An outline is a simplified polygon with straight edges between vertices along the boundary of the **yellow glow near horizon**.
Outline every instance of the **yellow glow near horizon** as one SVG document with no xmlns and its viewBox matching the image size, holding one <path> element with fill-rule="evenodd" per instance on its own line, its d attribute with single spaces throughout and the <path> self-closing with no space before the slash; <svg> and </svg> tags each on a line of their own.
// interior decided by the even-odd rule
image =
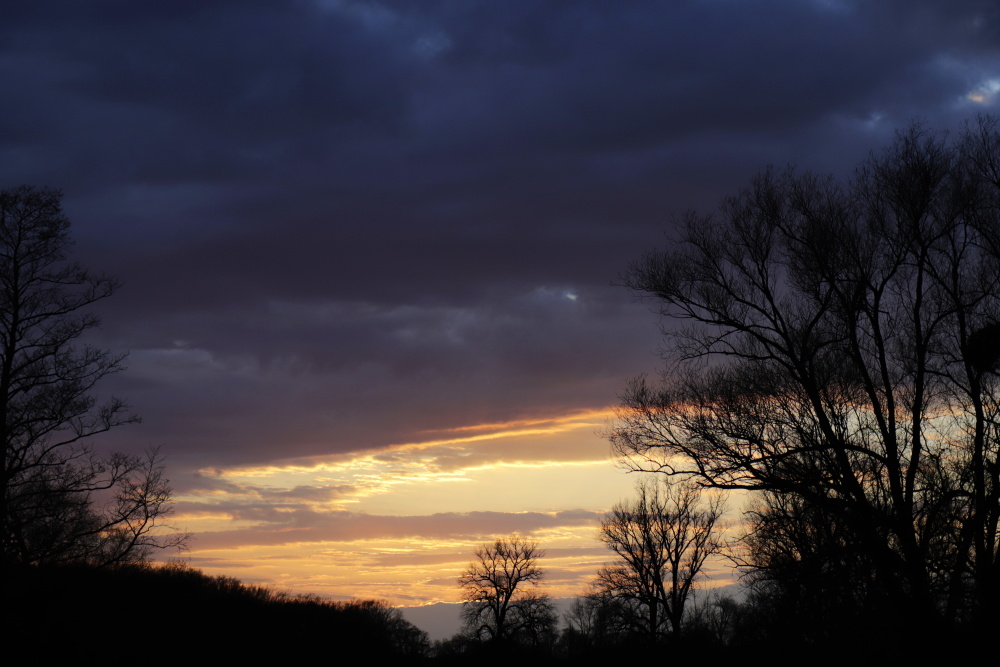
<svg viewBox="0 0 1000 667">
<path fill-rule="evenodd" d="M 597 539 L 597 521 L 612 505 L 632 494 L 635 479 L 611 463 L 607 442 L 594 432 L 603 427 L 612 411 L 588 411 L 550 418 L 462 426 L 438 432 L 456 435 L 348 454 L 212 471 L 200 471 L 206 487 L 180 496 L 177 523 L 196 533 L 189 560 L 210 574 L 223 574 L 297 593 L 312 593 L 335 598 L 381 598 L 400 605 L 457 601 L 459 592 L 455 583 L 475 547 L 497 535 L 518 531 L 537 541 L 546 552 L 547 591 L 556 598 L 583 594 L 596 571 L 610 556 Z M 716 567 L 729 582 L 729 568 Z"/>
<path fill-rule="evenodd" d="M 307 489 L 324 490 L 330 495 L 324 500 L 301 498 L 302 503 L 333 508 L 354 506 L 373 496 L 388 493 L 392 487 L 473 481 L 473 473 L 497 467 L 541 468 L 599 464 L 610 469 L 607 444 L 593 433 L 604 423 L 595 420 L 611 414 L 606 411 L 592 411 L 562 417 L 459 427 L 450 431 L 490 431 L 459 437 L 424 441 L 301 461 L 218 470 L 202 470 L 198 473 L 205 479 L 225 482 L 225 488 L 202 488 L 180 499 L 201 503 L 210 503 L 238 497 L 263 498 L 269 494 L 290 493 Z M 410 507 L 410 513 L 432 510 L 419 505 Z M 529 423 L 537 427 L 525 428 Z"/>
</svg>

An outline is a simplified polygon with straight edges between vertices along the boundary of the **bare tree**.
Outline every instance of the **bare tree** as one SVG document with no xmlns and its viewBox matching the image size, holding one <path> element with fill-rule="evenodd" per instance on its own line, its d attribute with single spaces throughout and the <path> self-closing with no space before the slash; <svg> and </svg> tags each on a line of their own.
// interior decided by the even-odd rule
<svg viewBox="0 0 1000 667">
<path fill-rule="evenodd" d="M 1000 593 L 1000 420 L 1000 380 L 996 372 L 1000 311 L 1000 136 L 997 118 L 982 117 L 953 142 L 915 125 L 900 134 L 888 149 L 865 160 L 849 183 L 797 172 L 767 170 L 711 216 L 688 214 L 683 231 L 668 250 L 651 253 L 631 267 L 623 280 L 639 294 L 657 298 L 669 325 L 671 367 L 660 386 L 641 377 L 628 386 L 611 440 L 617 452 L 635 468 L 691 476 L 710 487 L 773 492 L 772 499 L 791 498 L 812 515 L 837 522 L 838 540 L 860 547 L 871 567 L 871 580 L 889 606 L 879 617 L 904 619 L 912 633 L 973 618 L 985 628 L 996 618 Z"/>
<path fill-rule="evenodd" d="M 694 633 L 700 646 L 709 643 L 719 646 L 732 645 L 739 634 L 748 610 L 748 606 L 727 595 L 720 595 L 714 591 L 699 601 L 686 623 L 686 630 L 689 640 Z M 782 640 L 777 638 L 778 643 Z"/>
<path fill-rule="evenodd" d="M 581 653 L 589 649 L 613 646 L 623 643 L 635 635 L 635 602 L 609 593 L 596 585 L 593 591 L 576 599 L 564 615 L 565 627 L 563 634 L 564 643 L 568 645 L 572 653 Z"/>
<path fill-rule="evenodd" d="M 676 483 L 670 480 L 640 482 L 636 487 L 637 497 L 633 500 L 619 503 L 602 520 L 599 538 L 618 556 L 617 561 L 599 570 L 597 586 L 603 592 L 639 603 L 645 612 L 642 620 L 643 632 L 650 641 L 655 641 L 664 635 L 668 626 L 675 636 L 680 635 L 686 602 L 707 558 L 722 548 L 718 533 L 719 520 L 723 512 L 723 498 L 717 495 L 702 506 L 700 488 L 692 482 Z"/>
<path fill-rule="evenodd" d="M 1 517 L 4 562 L 19 563 L 82 561 L 105 564 L 145 558 L 151 548 L 183 545 L 184 535 L 158 534 L 172 498 L 158 454 L 97 456 L 87 443 L 89 438 L 122 424 L 138 422 L 123 400 L 114 398 L 99 406 L 91 394 L 98 381 L 123 369 L 124 356 L 73 343 L 99 322 L 86 308 L 112 295 L 119 284 L 115 279 L 92 273 L 65 258 L 71 242 L 59 192 L 25 186 L 0 192 L 0 440 L 4 449 L 0 476 L 3 486 Z"/>
<path fill-rule="evenodd" d="M 499 538 L 476 549 L 475 558 L 458 581 L 465 598 L 463 609 L 467 632 L 473 639 L 530 644 L 537 644 L 552 640 L 556 621 L 554 609 L 547 596 L 538 589 L 543 573 L 537 562 L 544 554 L 535 543 L 517 535 Z"/>
<path fill-rule="evenodd" d="M 780 627 L 771 627 L 769 640 L 780 641 L 783 636 L 814 644 L 833 643 L 841 636 L 858 635 L 855 625 L 866 609 L 882 614 L 880 599 L 882 592 L 872 576 L 874 565 L 864 545 L 857 540 L 853 529 L 841 515 L 832 514 L 793 495 L 762 491 L 749 501 L 745 511 L 745 533 L 733 555 L 742 567 L 748 595 L 759 615 L 775 619 Z M 877 632 L 884 630 L 876 624 L 872 628 Z"/>
</svg>

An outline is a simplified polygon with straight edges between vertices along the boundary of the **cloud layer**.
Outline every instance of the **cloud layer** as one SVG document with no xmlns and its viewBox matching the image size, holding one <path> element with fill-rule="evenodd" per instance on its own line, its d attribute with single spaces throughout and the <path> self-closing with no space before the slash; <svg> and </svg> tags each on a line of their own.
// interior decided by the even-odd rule
<svg viewBox="0 0 1000 667">
<path fill-rule="evenodd" d="M 285 544 L 296 530 L 306 541 L 407 538 L 472 540 L 475 522 L 500 530 L 576 529 L 601 506 L 557 503 L 493 515 L 489 499 L 464 496 L 455 511 L 406 516 L 392 510 L 392 467 L 379 468 L 372 478 L 285 481 L 233 483 L 234 471 L 398 455 L 399 446 L 442 441 L 456 428 L 560 418 L 607 408 L 629 375 L 656 370 L 657 321 L 647 308 L 611 282 L 648 248 L 662 243 L 676 212 L 711 208 L 769 162 L 848 175 L 856 162 L 913 119 L 956 130 L 963 118 L 1000 109 L 1000 11 L 992 0 L 830 0 L 573 2 L 544 1 L 274 0 L 151 3 L 52 1 L 7 3 L 0 27 L 0 188 L 26 183 L 62 188 L 81 262 L 123 277 L 127 286 L 100 307 L 104 326 L 91 342 L 131 353 L 129 370 L 101 388 L 128 397 L 145 423 L 110 433 L 103 446 L 135 450 L 163 444 L 186 514 L 248 522 L 235 532 L 202 522 L 201 550 Z M 441 444 L 422 474 L 448 474 L 504 462 L 598 462 L 593 425 L 578 454 L 564 437 Z M 336 505 L 365 491 L 374 515 Z"/>
</svg>

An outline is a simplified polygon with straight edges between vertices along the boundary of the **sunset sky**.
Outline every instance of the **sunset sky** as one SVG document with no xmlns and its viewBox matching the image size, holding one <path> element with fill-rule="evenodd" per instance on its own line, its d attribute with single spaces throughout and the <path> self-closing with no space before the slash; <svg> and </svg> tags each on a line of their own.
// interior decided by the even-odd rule
<svg viewBox="0 0 1000 667">
<path fill-rule="evenodd" d="M 518 531 L 545 548 L 549 590 L 556 598 L 580 594 L 608 554 L 596 538 L 596 522 L 636 481 L 615 465 L 602 434 L 628 377 L 658 371 L 659 317 L 614 282 L 630 261 L 664 242 L 675 216 L 690 208 L 709 210 L 770 163 L 848 176 L 855 165 L 913 119 L 954 132 L 977 113 L 1000 113 L 1000 6 L 993 0 L 638 0 L 627 2 L 519 0 L 242 0 L 146 2 L 12 0 L 0 12 L 0 189 L 25 183 L 62 189 L 79 262 L 122 278 L 126 286 L 98 309 L 103 324 L 91 342 L 130 353 L 127 372 L 105 381 L 100 392 L 125 396 L 145 421 L 115 430 L 96 445 L 133 452 L 161 446 L 176 495 L 174 524 L 194 533 L 186 559 L 208 572 L 336 598 L 377 597 L 405 605 L 458 600 L 457 579 L 477 543 Z M 710 567 L 715 583 L 730 583 L 731 572 L 720 562 Z"/>
</svg>

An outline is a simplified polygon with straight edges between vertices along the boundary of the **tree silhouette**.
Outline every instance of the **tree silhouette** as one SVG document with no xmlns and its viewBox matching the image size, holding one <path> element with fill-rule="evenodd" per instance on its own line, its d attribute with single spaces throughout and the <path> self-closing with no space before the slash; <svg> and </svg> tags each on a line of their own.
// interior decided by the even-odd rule
<svg viewBox="0 0 1000 667">
<path fill-rule="evenodd" d="M 639 624 L 636 619 L 640 614 L 634 599 L 627 599 L 604 590 L 598 585 L 589 593 L 574 600 L 564 618 L 566 624 L 561 640 L 567 652 L 573 655 L 583 656 L 596 650 L 616 648 L 633 639 L 637 633 L 636 629 Z"/>
<path fill-rule="evenodd" d="M 71 242 L 59 192 L 25 186 L 0 192 L 0 439 L 4 452 L 0 476 L 3 486 L 1 517 L 4 562 L 33 563 L 80 561 L 102 564 L 144 559 L 152 548 L 182 545 L 185 536 L 156 534 L 170 508 L 171 493 L 157 452 L 144 456 L 114 455 L 99 458 L 87 444 L 89 438 L 117 426 L 138 421 L 122 399 L 113 398 L 99 406 L 90 393 L 102 378 L 122 370 L 124 357 L 88 346 L 76 346 L 75 342 L 99 322 L 86 308 L 112 295 L 119 285 L 116 279 L 92 273 L 65 258 Z"/>
<path fill-rule="evenodd" d="M 680 634 L 687 600 L 707 558 L 721 549 L 717 528 L 723 509 L 721 497 L 716 496 L 705 506 L 700 506 L 700 489 L 693 483 L 645 481 L 636 485 L 637 498 L 617 504 L 602 520 L 598 537 L 618 556 L 617 560 L 598 571 L 598 591 L 640 604 L 644 612 L 641 618 L 642 632 L 653 643 L 666 635 L 667 626 L 676 637 Z"/>
<path fill-rule="evenodd" d="M 789 500 L 799 516 L 836 524 L 838 543 L 859 549 L 870 572 L 870 599 L 883 599 L 882 618 L 899 620 L 894 628 L 916 636 L 973 622 L 986 629 L 996 620 L 1000 593 L 998 522 L 1000 518 L 1000 400 L 989 333 L 1000 323 L 1000 141 L 997 118 L 982 117 L 953 142 L 915 125 L 898 134 L 891 146 L 862 163 L 847 183 L 806 173 L 768 169 L 736 195 L 725 200 L 716 216 L 686 215 L 683 231 L 668 250 L 653 252 L 631 266 L 623 281 L 639 294 L 657 299 L 663 314 L 679 324 L 665 331 L 672 344 L 662 385 L 638 377 L 627 388 L 611 438 L 615 450 L 635 468 L 691 476 L 710 487 L 770 492 L 769 500 Z"/>
<path fill-rule="evenodd" d="M 539 591 L 538 585 L 544 574 L 537 562 L 544 554 L 535 543 L 517 535 L 499 538 L 476 549 L 474 559 L 458 581 L 464 595 L 463 614 L 468 634 L 474 639 L 482 641 L 508 642 L 531 645 L 542 643 L 551 640 L 556 620 L 554 610 L 547 596 Z"/>
</svg>

